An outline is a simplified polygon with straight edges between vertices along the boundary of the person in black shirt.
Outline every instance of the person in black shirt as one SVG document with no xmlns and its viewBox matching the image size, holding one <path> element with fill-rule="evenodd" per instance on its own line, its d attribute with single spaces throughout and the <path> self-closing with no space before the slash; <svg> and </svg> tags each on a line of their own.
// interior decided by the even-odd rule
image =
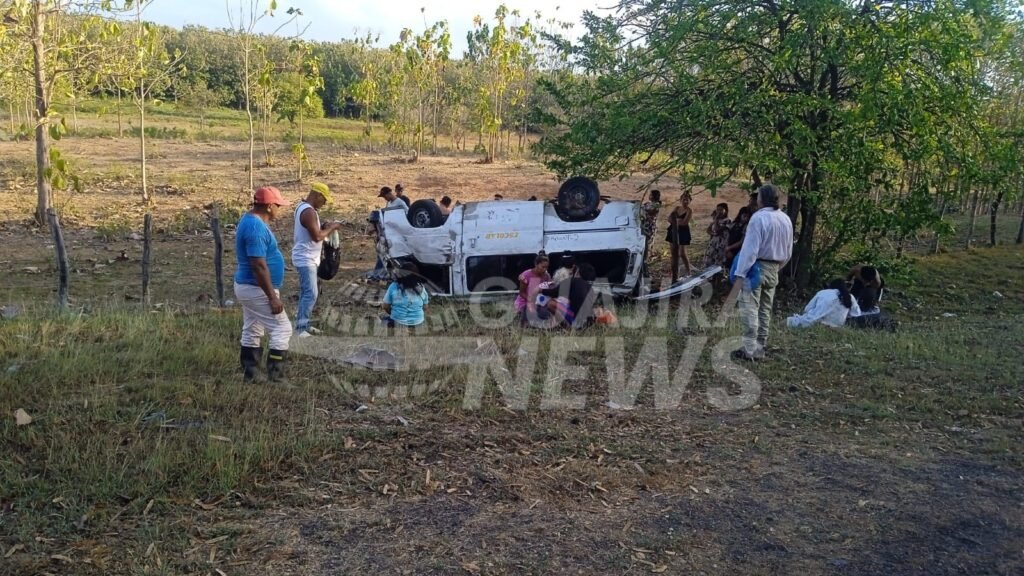
<svg viewBox="0 0 1024 576">
<path fill-rule="evenodd" d="M 558 285 L 542 291 L 542 295 L 547 298 L 545 304 L 555 320 L 546 327 L 555 327 L 562 326 L 581 329 L 590 325 L 594 319 L 594 304 L 596 297 L 592 287 L 592 283 L 596 277 L 595 269 L 588 263 L 580 263 L 572 277 L 563 281 Z"/>
<path fill-rule="evenodd" d="M 880 274 L 875 267 L 867 265 L 859 265 L 852 267 L 846 279 L 850 286 L 850 291 L 857 300 L 863 312 L 868 313 L 872 311 L 877 307 L 881 292 L 885 285 Z"/>
<path fill-rule="evenodd" d="M 731 268 L 733 260 L 740 250 L 742 246 L 747 224 L 752 213 L 748 205 L 740 208 L 736 218 L 732 223 L 729 229 L 726 250 L 726 260 L 724 268 L 727 274 Z"/>
<path fill-rule="evenodd" d="M 394 190 L 396 194 L 398 199 L 402 200 L 405 204 L 407 208 L 411 206 L 411 201 L 405 194 L 403 185 L 401 183 L 397 183 Z"/>
</svg>

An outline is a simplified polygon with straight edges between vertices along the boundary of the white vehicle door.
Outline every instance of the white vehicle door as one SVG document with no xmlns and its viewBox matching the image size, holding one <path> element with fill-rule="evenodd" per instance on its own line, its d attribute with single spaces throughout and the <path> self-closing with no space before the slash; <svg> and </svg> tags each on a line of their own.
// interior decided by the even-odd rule
<svg viewBox="0 0 1024 576">
<path fill-rule="evenodd" d="M 496 201 L 469 204 L 465 207 L 463 217 L 463 252 L 466 257 L 482 255 L 498 255 L 535 254 L 541 250 L 543 245 L 544 203 L 536 201 Z"/>
<path fill-rule="evenodd" d="M 536 254 L 542 249 L 544 241 L 544 203 L 536 201 L 497 201 L 470 204 L 465 206 L 463 216 L 463 233 L 460 259 L 464 264 L 460 287 L 467 294 L 479 291 L 496 292 L 514 292 L 517 288 L 516 279 L 521 272 L 532 266 Z"/>
</svg>

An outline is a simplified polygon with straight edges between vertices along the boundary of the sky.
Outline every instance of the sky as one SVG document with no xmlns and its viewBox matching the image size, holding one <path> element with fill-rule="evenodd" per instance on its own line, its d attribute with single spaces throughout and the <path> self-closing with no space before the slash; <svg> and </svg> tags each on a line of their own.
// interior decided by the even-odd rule
<svg viewBox="0 0 1024 576">
<path fill-rule="evenodd" d="M 461 56 L 466 46 L 466 34 L 473 28 L 473 17 L 478 14 L 486 21 L 492 20 L 501 0 L 480 0 L 474 1 L 444 0 L 278 0 L 278 8 L 273 18 L 266 18 L 256 29 L 260 32 L 271 32 L 287 19 L 286 10 L 292 6 L 303 11 L 302 26 L 309 25 L 302 37 L 309 40 L 333 41 L 363 37 L 369 32 L 380 35 L 379 45 L 386 46 L 399 40 L 399 32 L 405 27 L 420 33 L 424 28 L 424 17 L 428 25 L 440 20 L 447 20 L 452 34 L 453 54 Z M 144 12 L 144 19 L 176 27 L 192 24 L 214 29 L 229 27 L 227 4 L 238 14 L 238 0 L 194 0 L 154 0 Z M 600 13 L 603 9 L 614 4 L 616 0 L 506 0 L 508 10 L 519 9 L 525 20 L 539 10 L 546 21 L 550 17 L 573 23 L 575 27 L 564 34 L 574 37 L 581 32 L 580 17 L 586 9 Z M 295 28 L 289 25 L 281 34 L 295 34 Z M 266 7 L 270 0 L 260 0 L 260 6 Z M 242 0 L 247 6 L 252 0 Z"/>
</svg>

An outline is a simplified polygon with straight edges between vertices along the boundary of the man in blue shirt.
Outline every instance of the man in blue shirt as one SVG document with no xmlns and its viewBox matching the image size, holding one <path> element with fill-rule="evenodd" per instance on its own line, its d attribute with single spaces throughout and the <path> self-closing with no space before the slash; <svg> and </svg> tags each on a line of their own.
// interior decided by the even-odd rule
<svg viewBox="0 0 1024 576">
<path fill-rule="evenodd" d="M 240 361 L 245 382 L 255 381 L 262 349 L 261 340 L 265 332 L 269 332 L 270 343 L 267 364 L 267 376 L 272 381 L 283 381 L 287 352 L 292 329 L 279 294 L 284 276 L 284 259 L 273 233 L 267 225 L 280 215 L 289 203 L 276 188 L 268 186 L 255 190 L 252 209 L 241 217 L 236 230 L 236 258 L 237 266 L 234 278 L 234 292 L 243 312 Z"/>
</svg>

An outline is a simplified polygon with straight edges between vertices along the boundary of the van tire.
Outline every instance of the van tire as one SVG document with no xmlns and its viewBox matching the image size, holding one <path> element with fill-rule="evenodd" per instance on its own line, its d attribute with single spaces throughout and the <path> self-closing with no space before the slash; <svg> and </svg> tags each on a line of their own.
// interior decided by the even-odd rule
<svg viewBox="0 0 1024 576">
<path fill-rule="evenodd" d="M 407 216 L 409 223 L 416 228 L 432 228 L 440 226 L 445 220 L 440 208 L 433 199 L 422 199 L 413 202 L 409 208 Z"/>
<path fill-rule="evenodd" d="M 567 221 L 583 221 L 592 219 L 597 216 L 601 198 L 597 183 L 591 179 L 580 176 L 567 179 L 560 187 L 558 193 L 558 211 L 561 218 Z"/>
</svg>

